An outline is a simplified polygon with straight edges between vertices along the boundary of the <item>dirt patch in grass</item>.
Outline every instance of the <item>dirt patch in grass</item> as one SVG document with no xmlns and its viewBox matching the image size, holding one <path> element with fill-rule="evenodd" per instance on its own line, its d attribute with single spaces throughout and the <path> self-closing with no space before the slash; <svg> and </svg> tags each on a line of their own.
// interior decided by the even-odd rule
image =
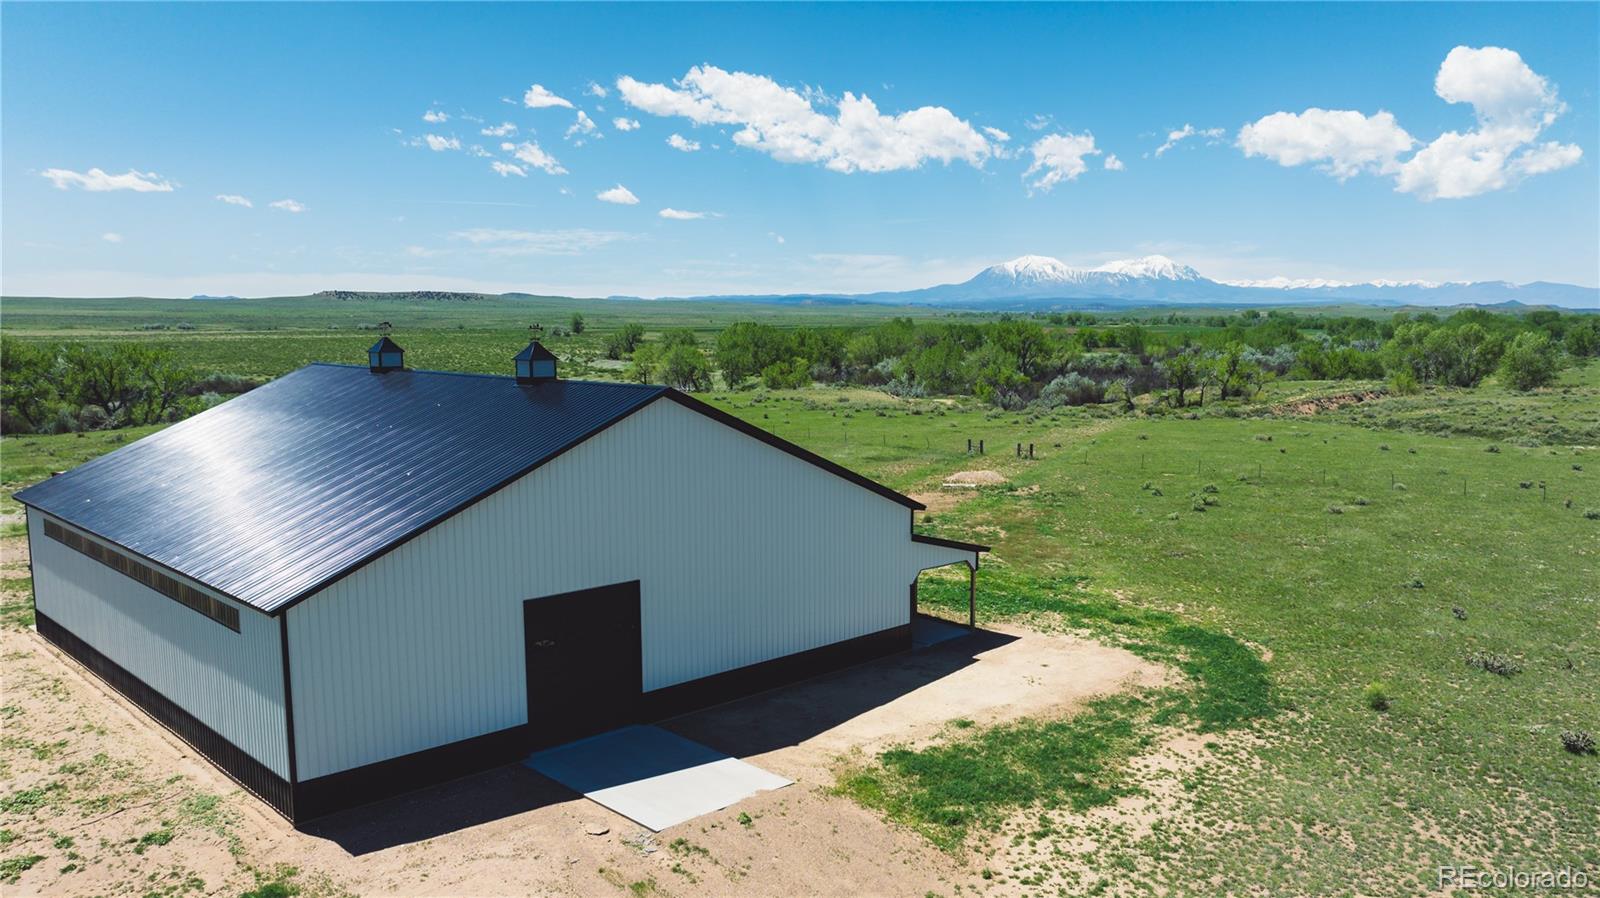
<svg viewBox="0 0 1600 898">
<path fill-rule="evenodd" d="M 972 488 L 986 486 L 996 486 L 1005 484 L 1010 481 L 998 471 L 985 469 L 957 472 L 946 478 L 943 484 L 944 488 Z"/>
<path fill-rule="evenodd" d="M 1361 391 L 1300 400 L 1277 406 L 1272 409 L 1273 414 L 1282 415 L 1314 415 L 1319 413 L 1338 409 L 1342 407 L 1383 398 L 1386 394 L 1380 391 Z"/>
</svg>

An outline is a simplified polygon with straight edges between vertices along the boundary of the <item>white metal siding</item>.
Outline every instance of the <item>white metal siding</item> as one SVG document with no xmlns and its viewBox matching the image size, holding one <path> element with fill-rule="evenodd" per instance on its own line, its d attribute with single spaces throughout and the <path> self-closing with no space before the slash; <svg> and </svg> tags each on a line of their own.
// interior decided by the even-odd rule
<svg viewBox="0 0 1600 898">
<path fill-rule="evenodd" d="M 651 690 L 908 623 L 908 584 L 931 559 L 961 560 L 910 542 L 907 508 L 668 400 L 660 400 L 288 611 L 298 772 L 307 779 L 526 723 L 522 604 L 525 599 L 637 579 L 641 581 L 644 687 Z"/>
<path fill-rule="evenodd" d="M 287 778 L 288 768 L 278 621 L 247 608 L 240 608 L 240 632 L 236 632 L 43 534 L 44 514 L 29 508 L 28 513 L 36 608 L 190 713 L 278 775 Z"/>
</svg>

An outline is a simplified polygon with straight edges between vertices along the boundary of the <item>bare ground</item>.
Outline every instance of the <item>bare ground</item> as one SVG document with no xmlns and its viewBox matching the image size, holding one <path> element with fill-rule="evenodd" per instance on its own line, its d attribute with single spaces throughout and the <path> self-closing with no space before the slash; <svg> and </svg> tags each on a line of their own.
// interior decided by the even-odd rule
<svg viewBox="0 0 1600 898">
<path fill-rule="evenodd" d="M 32 631 L 12 625 L 0 632 L 4 692 L 0 746 L 0 858 L 9 863 L 6 895 L 234 895 L 283 875 L 307 894 L 474 895 L 920 895 L 999 885 L 978 879 L 978 868 L 1004 859 L 961 862 L 829 790 L 839 757 L 872 753 L 890 744 L 925 742 L 956 716 L 987 722 L 1061 713 L 1097 694 L 1164 681 L 1165 672 L 1123 651 L 1076 639 L 1023 632 L 986 633 L 676 719 L 668 727 L 796 780 L 796 784 L 651 836 L 635 824 L 519 766 L 507 767 L 315 822 L 297 831 Z M 4 561 L 17 564 L 20 550 L 7 544 Z"/>
</svg>

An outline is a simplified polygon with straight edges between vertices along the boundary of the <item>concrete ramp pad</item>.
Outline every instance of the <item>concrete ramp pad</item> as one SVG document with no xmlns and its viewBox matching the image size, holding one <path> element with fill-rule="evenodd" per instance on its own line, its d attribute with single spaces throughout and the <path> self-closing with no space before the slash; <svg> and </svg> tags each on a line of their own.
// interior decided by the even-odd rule
<svg viewBox="0 0 1600 898">
<path fill-rule="evenodd" d="M 592 800 L 652 830 L 659 830 L 732 805 L 758 792 L 789 786 L 793 782 L 655 726 L 630 726 L 535 753 L 524 762 L 530 768 L 582 794 Z"/>
</svg>

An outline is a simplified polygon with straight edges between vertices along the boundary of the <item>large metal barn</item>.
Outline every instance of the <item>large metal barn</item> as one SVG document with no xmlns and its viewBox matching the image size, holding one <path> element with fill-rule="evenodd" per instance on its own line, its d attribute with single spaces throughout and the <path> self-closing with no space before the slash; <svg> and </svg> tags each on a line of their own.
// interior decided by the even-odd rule
<svg viewBox="0 0 1600 898">
<path fill-rule="evenodd" d="M 554 356 L 534 342 L 516 358 L 516 377 L 411 371 L 387 337 L 364 366 L 314 364 L 17 494 L 27 510 L 38 631 L 295 823 L 520 757 L 538 747 L 724 700 L 909 647 L 918 571 L 957 562 L 976 572 L 982 546 L 913 535 L 915 501 L 668 387 L 560 380 Z"/>
</svg>

